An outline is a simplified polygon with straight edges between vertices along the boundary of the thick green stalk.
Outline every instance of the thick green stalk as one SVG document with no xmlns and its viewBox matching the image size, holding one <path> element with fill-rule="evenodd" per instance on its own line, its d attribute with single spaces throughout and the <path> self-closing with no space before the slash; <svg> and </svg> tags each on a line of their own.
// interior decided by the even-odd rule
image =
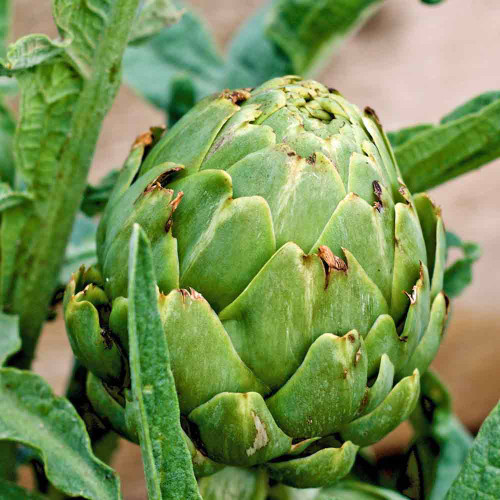
<svg viewBox="0 0 500 500">
<path fill-rule="evenodd" d="M 15 288 L 11 304 L 12 312 L 19 314 L 24 351 L 14 360 L 17 366 L 27 368 L 33 359 L 38 338 L 47 315 L 47 311 L 76 213 L 80 204 L 86 184 L 86 180 L 102 122 L 113 101 L 120 84 L 122 58 L 138 6 L 138 0 L 115 0 L 102 34 L 92 58 L 92 65 L 89 72 L 81 71 L 82 88 L 72 114 L 66 141 L 54 159 L 58 163 L 53 174 L 58 184 L 45 199 L 34 224 L 30 224 L 30 244 L 25 249 L 20 261 L 24 264 L 15 278 Z M 30 111 L 21 107 L 21 114 Z M 71 45 L 67 51 L 71 56 Z"/>
</svg>

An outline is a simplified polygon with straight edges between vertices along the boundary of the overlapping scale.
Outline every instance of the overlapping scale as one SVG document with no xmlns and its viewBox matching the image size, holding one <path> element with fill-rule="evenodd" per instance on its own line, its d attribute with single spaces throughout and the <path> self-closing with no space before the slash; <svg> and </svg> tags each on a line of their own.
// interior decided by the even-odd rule
<svg viewBox="0 0 500 500">
<path fill-rule="evenodd" d="M 64 301 L 74 349 L 100 378 L 114 381 L 118 375 L 100 372 L 100 353 L 88 346 L 104 323 L 119 355 L 127 350 L 127 251 L 131 225 L 138 221 L 151 239 L 160 307 L 182 410 L 199 434 L 189 445 L 200 476 L 214 472 L 223 464 L 247 466 L 266 463 L 272 478 L 297 487 L 324 486 L 348 473 L 358 447 L 374 443 L 408 417 L 419 395 L 419 372 L 425 371 L 437 352 L 446 320 L 448 302 L 442 291 L 445 256 L 445 234 L 440 212 L 424 193 L 412 197 L 404 185 L 390 145 L 375 113 L 369 108 L 362 112 L 335 91 L 313 81 L 288 76 L 272 80 L 251 91 L 227 91 L 202 101 L 172 128 L 148 154 L 137 175 L 145 146 L 135 148 L 122 172 L 97 235 L 99 258 L 111 314 L 98 312 L 96 288 L 89 288 L 87 299 L 80 294 L 85 286 L 80 282 Z M 339 434 L 346 443 L 334 443 L 318 437 Z M 110 396 L 102 383 L 95 397 Z M 292 444 L 291 437 L 305 440 Z M 197 450 L 198 437 L 204 445 Z"/>
<path fill-rule="evenodd" d="M 239 197 L 259 195 L 266 200 L 271 211 L 277 248 L 290 241 L 294 242 L 307 252 L 311 248 L 339 202 L 345 195 L 344 187 L 336 169 L 326 156 L 319 153 L 307 160 L 299 156 L 286 145 L 278 145 L 260 151 L 246 157 L 228 170 L 233 182 L 234 197 Z"/>
</svg>

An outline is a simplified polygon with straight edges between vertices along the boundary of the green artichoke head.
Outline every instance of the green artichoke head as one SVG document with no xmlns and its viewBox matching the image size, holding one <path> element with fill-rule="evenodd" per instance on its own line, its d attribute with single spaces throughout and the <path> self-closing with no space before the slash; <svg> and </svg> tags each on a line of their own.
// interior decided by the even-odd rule
<svg viewBox="0 0 500 500">
<path fill-rule="evenodd" d="M 301 488 L 331 484 L 350 470 L 358 447 L 376 443 L 411 414 L 419 395 L 419 374 L 426 370 L 438 350 L 447 315 L 447 302 L 442 290 L 446 241 L 440 212 L 425 194 L 411 195 L 402 180 L 390 145 L 373 109 L 359 110 L 336 91 L 314 81 L 289 76 L 272 80 L 255 89 L 228 91 L 203 99 L 160 139 L 151 133 L 136 143 L 115 187 L 98 231 L 98 268 L 76 273 L 65 295 L 65 320 L 75 354 L 90 370 L 89 395 L 97 411 L 121 432 L 134 439 L 133 417 L 117 394 L 127 385 L 127 293 L 129 240 L 134 222 L 140 224 L 151 241 L 158 290 L 158 303 L 169 348 L 183 422 L 198 475 L 209 474 L 222 465 L 251 466 L 264 463 L 275 479 Z"/>
</svg>

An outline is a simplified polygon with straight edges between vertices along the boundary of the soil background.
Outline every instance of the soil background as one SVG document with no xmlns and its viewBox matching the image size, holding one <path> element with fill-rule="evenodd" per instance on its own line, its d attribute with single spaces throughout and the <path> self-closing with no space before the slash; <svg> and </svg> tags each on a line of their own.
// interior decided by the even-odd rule
<svg viewBox="0 0 500 500">
<path fill-rule="evenodd" d="M 377 15 L 337 50 L 335 54 L 315 77 L 329 86 L 337 88 L 350 100 L 361 106 L 369 105 L 376 110 L 387 131 L 421 122 L 435 122 L 458 105 L 481 92 L 500 88 L 500 3 L 496 0 L 473 2 L 448 1 L 436 6 L 427 6 L 416 0 L 387 0 Z M 497 293 L 500 280 L 500 210 L 499 206 L 500 164 L 498 160 L 486 168 L 469 174 L 432 191 L 431 196 L 442 208 L 447 228 L 459 234 L 463 239 L 480 242 L 484 255 L 475 267 L 474 284 L 458 299 L 454 301 L 451 322 L 433 367 L 451 389 L 457 414 L 472 431 L 476 430 L 500 397 L 500 303 Z M 90 175 L 94 183 L 109 170 L 121 165 L 134 138 L 150 126 L 164 122 L 162 114 L 146 104 L 124 85 L 111 111 L 106 119 Z M 57 393 L 62 394 L 71 365 L 71 355 L 63 324 L 60 318 L 46 326 L 34 369 L 48 379 Z M 193 0 L 189 3 L 203 15 L 212 29 L 222 50 L 241 22 L 262 4 L 264 0 Z M 50 14 L 50 0 L 16 0 L 13 39 L 32 32 L 55 34 Z M 122 479 L 125 500 L 146 499 L 139 447 L 123 442 L 114 464 Z M 381 454 L 404 446 L 410 432 L 404 425 L 381 443 L 378 448 Z"/>
</svg>

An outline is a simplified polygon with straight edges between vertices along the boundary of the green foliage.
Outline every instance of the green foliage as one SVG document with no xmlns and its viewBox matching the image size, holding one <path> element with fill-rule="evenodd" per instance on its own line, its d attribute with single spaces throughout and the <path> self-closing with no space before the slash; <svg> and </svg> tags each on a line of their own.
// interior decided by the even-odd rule
<svg viewBox="0 0 500 500">
<path fill-rule="evenodd" d="M 96 186 L 86 185 L 86 178 L 102 122 L 120 86 L 123 53 L 125 78 L 146 99 L 167 112 L 171 126 L 202 97 L 227 87 L 250 87 L 286 73 L 310 74 L 320 67 L 334 48 L 378 7 L 383 0 L 271 0 L 240 28 L 223 57 L 199 16 L 167 0 L 53 0 L 53 13 L 60 37 L 55 41 L 44 35 L 25 36 L 7 49 L 11 6 L 9 0 L 0 0 L 0 249 L 0 401 L 0 498 L 7 500 L 22 498 L 37 500 L 67 496 L 101 500 L 122 498 L 117 474 L 100 460 L 109 461 L 118 437 L 104 428 L 85 393 L 86 368 L 77 368 L 66 399 L 55 396 L 40 376 L 7 366 L 29 367 L 55 286 L 67 282 L 76 268 L 96 262 L 96 216 L 119 197 L 122 187 L 114 170 Z M 419 498 L 442 500 L 456 476 L 446 498 L 452 500 L 471 497 L 494 498 L 500 488 L 500 475 L 496 449 L 499 440 L 500 406 L 490 414 L 471 450 L 472 438 L 452 413 L 449 395 L 436 376 L 428 372 L 422 377 L 419 403 L 411 418 L 416 432 L 408 453 L 391 461 L 393 481 L 379 475 L 375 463 L 365 465 L 366 481 L 350 480 L 319 490 L 298 490 L 275 481 L 290 474 L 307 478 L 319 475 L 323 463 L 331 473 L 332 455 L 322 463 L 312 454 L 269 463 L 266 470 L 228 467 L 196 484 L 192 460 L 197 474 L 211 473 L 221 467 L 196 450 L 181 428 L 178 394 L 170 367 L 173 344 L 165 335 L 157 303 L 151 245 L 138 225 L 132 231 L 129 266 L 129 302 L 131 390 L 124 389 L 124 406 L 112 399 L 105 385 L 97 380 L 106 405 L 111 399 L 127 432 L 132 423 L 141 443 L 150 499 L 279 500 L 355 500 Z M 412 191 L 420 191 L 438 185 L 500 157 L 500 90 L 483 93 L 455 109 L 436 124 L 420 124 L 389 134 L 403 177 Z M 481 254 L 478 245 L 447 232 L 447 248 L 458 248 L 462 254 L 444 273 L 444 291 L 455 298 L 472 282 L 472 266 Z M 14 485 L 16 453 L 44 465 L 37 473 L 41 484 L 53 483 L 47 497 Z M 369 406 L 383 396 L 377 392 L 389 376 L 381 366 L 379 377 L 364 396 L 371 420 L 358 416 L 371 430 L 384 419 Z M 430 212 L 422 197 L 416 197 L 417 210 L 427 237 L 436 230 L 435 225 L 424 227 Z M 8 96 L 21 90 L 18 124 L 9 107 Z M 98 421 L 100 434 L 84 426 Z M 143 144 L 141 154 L 131 153 L 132 163 L 145 153 Z M 405 347 L 400 338 L 394 329 L 396 345 Z M 419 355 L 412 362 L 427 367 Z M 321 450 L 340 454 L 341 447 Z M 429 349 L 427 332 L 421 342 Z M 98 314 L 109 314 L 108 303 Z M 395 347 L 384 342 L 384 352 Z M 435 5 L 441 0 L 421 0 Z"/>
<path fill-rule="evenodd" d="M 79 496 L 91 500 L 121 499 L 119 480 L 115 473 L 92 454 L 90 442 L 83 423 L 73 406 L 64 398 L 56 397 L 47 383 L 39 376 L 30 372 L 9 368 L 0 368 L 0 398 L 2 402 L 2 411 L 0 415 L 0 439 L 21 443 L 38 451 L 43 462 L 47 477 L 57 489 L 71 496 Z"/>
<path fill-rule="evenodd" d="M 129 323 L 130 361 L 133 402 L 129 403 L 136 407 L 135 413 L 147 482 L 149 498 L 157 500 L 178 499 L 192 500 L 200 499 L 191 461 L 191 456 L 183 437 L 183 433 L 180 423 L 180 413 L 173 376 L 170 368 L 169 351 L 158 308 L 151 305 L 157 303 L 157 295 L 152 260 L 151 248 L 146 236 L 141 227 L 135 224 L 130 243 L 129 284 Z"/>
<path fill-rule="evenodd" d="M 21 346 L 21 340 L 19 334 L 19 322 L 17 316 L 10 316 L 0 312 L 0 329 L 1 333 L 0 338 L 0 367 L 5 363 L 8 358 L 19 350 Z"/>
<path fill-rule="evenodd" d="M 71 0 L 60 0 L 54 3 L 54 17 L 61 36 L 60 40 L 52 41 L 42 35 L 33 35 L 23 38 L 9 48 L 4 66 L 7 73 L 15 75 L 21 87 L 20 117 L 14 145 L 17 167 L 34 201 L 26 203 L 23 210 L 11 209 L 3 212 L 3 224 L 16 228 L 1 238 L 2 251 L 9 255 L 9 263 L 2 268 L 2 303 L 4 308 L 19 314 L 24 348 L 20 366 L 28 366 L 34 354 L 35 346 L 55 285 L 65 248 L 86 182 L 86 178 L 102 121 L 119 87 L 121 60 L 136 11 L 138 0 L 129 0 L 121 2 L 101 0 L 92 8 Z M 23 234 L 23 244 L 19 245 L 14 237 Z"/>
<path fill-rule="evenodd" d="M 444 288 L 445 292 L 450 298 L 454 298 L 462 293 L 466 287 L 472 283 L 473 275 L 472 271 L 474 263 L 479 259 L 481 252 L 479 245 L 473 242 L 463 242 L 455 233 L 446 232 L 447 245 L 447 249 L 456 248 L 461 250 L 463 257 L 456 260 L 446 269 L 444 277 Z"/>
<path fill-rule="evenodd" d="M 256 86 L 268 79 L 290 73 L 307 74 L 324 61 L 338 43 L 372 13 L 383 0 L 269 0 L 266 5 L 244 24 L 231 43 L 226 58 L 222 58 L 216 47 L 212 36 L 193 12 L 187 10 L 178 23 L 171 28 L 162 30 L 158 35 L 139 47 L 129 47 L 124 60 L 125 80 L 142 95 L 159 108 L 167 110 L 175 92 L 174 84 L 179 76 L 189 79 L 196 92 L 196 100 L 222 88 L 249 87 Z"/>
<path fill-rule="evenodd" d="M 190 11 L 186 11 L 177 24 L 168 29 L 163 30 L 145 44 L 128 47 L 124 57 L 124 79 L 145 98 L 160 109 L 166 109 L 171 95 L 171 81 L 179 75 L 189 76 L 197 93 L 197 97 L 209 94 L 222 88 L 221 75 L 224 63 L 216 48 L 212 35 L 208 32 L 200 18 Z"/>
<path fill-rule="evenodd" d="M 419 483 L 419 490 L 424 494 L 426 499 L 433 500 L 443 499 L 451 484 L 458 473 L 472 444 L 472 437 L 455 416 L 452 411 L 451 400 L 446 388 L 433 372 L 427 372 L 422 379 L 422 390 L 420 403 L 412 417 L 412 422 L 416 431 L 416 439 L 408 454 L 408 463 L 407 472 L 410 476 L 412 483 Z"/>
<path fill-rule="evenodd" d="M 492 499 L 497 498 L 500 487 L 500 465 L 498 457 L 498 444 L 500 441 L 500 403 L 492 411 L 483 424 L 475 441 L 467 456 L 464 466 L 448 492 L 446 496 L 446 500 L 467 500 L 471 498 L 477 498 Z"/>
<path fill-rule="evenodd" d="M 402 175 L 410 190 L 416 192 L 427 190 L 484 165 L 500 157 L 500 90 L 482 94 L 462 105 L 444 117 L 439 124 L 434 126 L 427 124 L 414 126 L 389 135 L 395 147 L 395 153 Z"/>
</svg>

